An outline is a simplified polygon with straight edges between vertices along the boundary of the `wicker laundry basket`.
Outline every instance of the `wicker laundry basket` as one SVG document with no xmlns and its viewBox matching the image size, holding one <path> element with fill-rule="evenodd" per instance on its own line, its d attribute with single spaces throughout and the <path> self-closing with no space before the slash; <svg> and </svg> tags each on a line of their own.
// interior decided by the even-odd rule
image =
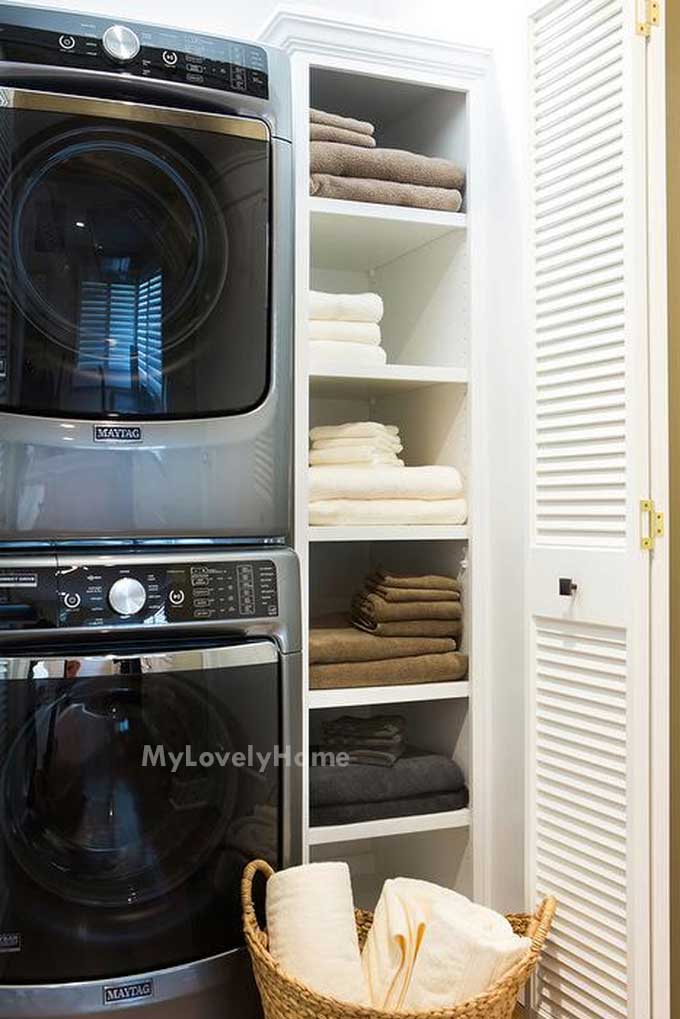
<svg viewBox="0 0 680 1019">
<path fill-rule="evenodd" d="M 267 935 L 259 926 L 253 904 L 252 891 L 253 880 L 258 870 L 267 878 L 274 872 L 266 862 L 257 859 L 245 867 L 241 886 L 243 911 L 244 932 L 264 1010 L 265 1019 L 512 1019 L 519 992 L 534 971 L 549 931 L 556 907 L 554 898 L 545 899 L 533 916 L 525 914 L 509 915 L 508 919 L 516 933 L 532 937 L 532 946 L 525 958 L 515 965 L 503 978 L 483 994 L 447 1009 L 417 1013 L 400 1012 L 396 1014 L 339 1001 L 315 992 L 305 984 L 283 972 L 269 953 Z M 356 910 L 356 920 L 360 944 L 364 942 L 373 920 L 371 912 Z"/>
</svg>

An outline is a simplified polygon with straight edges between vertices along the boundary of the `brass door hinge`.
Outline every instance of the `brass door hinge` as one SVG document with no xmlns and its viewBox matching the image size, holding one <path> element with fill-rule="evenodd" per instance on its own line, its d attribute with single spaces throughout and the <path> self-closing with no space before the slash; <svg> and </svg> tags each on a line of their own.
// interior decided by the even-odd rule
<svg viewBox="0 0 680 1019">
<path fill-rule="evenodd" d="M 664 513 L 657 511 L 653 500 L 646 499 L 640 501 L 641 525 L 641 548 L 645 551 L 653 551 L 656 543 L 656 539 L 664 536 L 665 532 L 665 520 Z M 645 519 L 647 522 L 647 528 L 645 532 Z"/>
<path fill-rule="evenodd" d="M 638 6 L 636 24 L 636 28 L 637 34 L 645 37 L 649 37 L 653 27 L 658 27 L 660 23 L 660 0 L 638 0 Z"/>
</svg>

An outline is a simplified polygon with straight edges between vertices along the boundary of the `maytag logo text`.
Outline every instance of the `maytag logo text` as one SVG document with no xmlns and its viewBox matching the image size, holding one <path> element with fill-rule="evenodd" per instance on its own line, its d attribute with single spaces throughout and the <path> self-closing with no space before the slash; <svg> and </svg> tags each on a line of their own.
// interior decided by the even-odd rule
<svg viewBox="0 0 680 1019">
<path fill-rule="evenodd" d="M 107 425 L 98 424 L 93 426 L 93 436 L 94 442 L 119 443 L 134 443 L 141 442 L 143 438 L 143 429 L 139 426 Z"/>
<path fill-rule="evenodd" d="M 103 1001 L 104 1005 L 110 1005 L 145 998 L 149 998 L 154 996 L 154 989 L 153 980 L 144 980 L 131 983 L 117 985 L 105 986 L 103 990 Z"/>
</svg>

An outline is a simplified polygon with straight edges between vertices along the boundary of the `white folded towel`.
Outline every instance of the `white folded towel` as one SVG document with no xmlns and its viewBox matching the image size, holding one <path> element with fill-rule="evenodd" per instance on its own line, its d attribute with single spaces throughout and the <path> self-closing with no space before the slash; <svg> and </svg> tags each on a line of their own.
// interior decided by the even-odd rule
<svg viewBox="0 0 680 1019">
<path fill-rule="evenodd" d="M 310 371 L 328 368 L 342 368 L 353 369 L 357 367 L 366 367 L 384 365 L 387 361 L 386 351 L 380 346 L 338 341 L 321 340 L 309 342 L 310 356 Z"/>
<path fill-rule="evenodd" d="M 344 448 L 369 445 L 373 448 L 397 453 L 402 451 L 403 446 L 398 436 L 386 435 L 375 436 L 371 438 L 367 437 L 350 437 L 327 439 L 317 439 L 312 441 L 312 448 L 317 449 L 325 449 Z"/>
<path fill-rule="evenodd" d="M 367 998 L 361 963 L 355 920 L 349 868 L 342 862 L 323 862 L 290 868 L 275 873 L 269 878 L 266 888 L 266 915 L 270 954 L 285 972 L 299 979 L 317 992 L 356 1004 L 367 1004 Z"/>
<path fill-rule="evenodd" d="M 357 499 L 322 499 L 309 503 L 309 523 L 313 526 L 349 526 L 360 525 L 373 526 L 410 525 L 460 525 L 467 521 L 467 504 L 465 498 L 451 499 Z M 371 474 L 382 468 L 373 467 L 368 470 L 364 468 L 356 468 L 357 474 Z M 400 475 L 409 469 L 384 468 Z M 331 467 L 310 468 L 314 471 L 333 471 Z"/>
<path fill-rule="evenodd" d="M 316 466 L 328 466 L 349 465 L 353 466 L 366 465 L 384 465 L 404 467 L 404 461 L 399 458 L 393 450 L 380 450 L 367 445 L 365 446 L 339 447 L 334 449 L 311 449 L 309 453 L 309 464 Z"/>
<path fill-rule="evenodd" d="M 320 319 L 371 322 L 376 323 L 381 321 L 383 314 L 383 302 L 380 296 L 374 293 L 346 294 L 339 294 L 310 291 L 309 315 L 310 319 Z"/>
<path fill-rule="evenodd" d="M 377 323 L 331 320 L 310 320 L 308 324 L 308 337 L 310 341 L 323 342 L 342 342 L 378 346 L 381 342 L 381 332 L 380 327 Z"/>
<path fill-rule="evenodd" d="M 393 425 L 385 425 L 379 422 L 367 421 L 369 422 L 352 422 L 336 425 L 317 426 L 311 429 L 309 433 L 310 439 L 314 440 L 319 439 L 353 437 L 371 437 L 384 434 L 396 436 L 400 433 L 398 427 Z"/>
<path fill-rule="evenodd" d="M 348 466 L 320 469 L 312 467 L 309 472 L 309 501 L 341 499 L 386 500 L 446 500 L 457 499 L 463 495 L 463 484 L 461 476 L 456 468 L 448 466 L 432 466 L 408 467 L 397 472 L 377 467 L 368 474 Z"/>
<path fill-rule="evenodd" d="M 508 921 L 499 914 L 478 905 L 450 890 L 422 881 L 401 878 L 385 882 L 362 956 L 364 974 L 372 1007 L 392 1011 L 427 1011 L 449 1008 L 487 990 L 527 953 L 531 945 L 530 939 L 515 935 Z"/>
</svg>

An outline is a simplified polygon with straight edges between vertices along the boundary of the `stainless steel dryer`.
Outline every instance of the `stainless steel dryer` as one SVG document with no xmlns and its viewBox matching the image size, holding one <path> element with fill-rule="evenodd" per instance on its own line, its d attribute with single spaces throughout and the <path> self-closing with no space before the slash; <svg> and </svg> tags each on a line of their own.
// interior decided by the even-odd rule
<svg viewBox="0 0 680 1019">
<path fill-rule="evenodd" d="M 292 422 L 293 201 L 289 70 L 286 55 L 259 45 L 64 12 L 0 5 L 0 542 L 167 538 L 285 539 L 289 532 Z"/>
<path fill-rule="evenodd" d="M 262 856 L 278 867 L 301 862 L 301 789 L 299 759 L 301 722 L 300 605 L 297 560 L 291 551 L 244 549 L 239 552 L 0 559 L 0 1015 L 5 1019 L 92 1019 L 125 1006 L 144 1019 L 255 1019 L 260 1009 L 242 939 L 239 882 L 245 861 Z"/>
</svg>

